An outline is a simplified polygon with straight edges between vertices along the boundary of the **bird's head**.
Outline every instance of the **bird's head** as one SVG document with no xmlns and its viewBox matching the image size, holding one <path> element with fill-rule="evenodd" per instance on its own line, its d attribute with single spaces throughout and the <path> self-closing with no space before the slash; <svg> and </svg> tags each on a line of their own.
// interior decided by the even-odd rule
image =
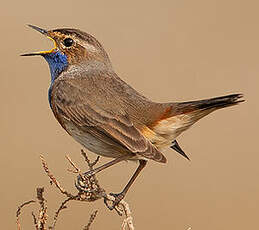
<svg viewBox="0 0 259 230">
<path fill-rule="evenodd" d="M 60 74 L 63 71 L 72 65 L 86 65 L 92 62 L 98 62 L 103 64 L 109 66 L 111 65 L 107 54 L 100 43 L 92 36 L 85 32 L 75 29 L 64 28 L 62 29 L 47 30 L 31 25 L 28 26 L 32 28 L 44 35 L 50 39 L 54 42 L 54 46 L 51 50 L 47 51 L 33 52 L 34 53 L 23 54 L 20 56 L 34 56 L 38 55 L 44 57 L 47 62 L 48 62 L 50 69 L 52 81 L 54 81 Z"/>
</svg>

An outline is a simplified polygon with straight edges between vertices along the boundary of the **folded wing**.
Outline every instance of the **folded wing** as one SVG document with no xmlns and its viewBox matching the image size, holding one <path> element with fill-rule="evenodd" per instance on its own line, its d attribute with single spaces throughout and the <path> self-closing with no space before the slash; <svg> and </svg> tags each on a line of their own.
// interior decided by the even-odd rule
<svg viewBox="0 0 259 230">
<path fill-rule="evenodd" d="M 113 99 L 116 103 L 116 99 L 109 96 L 102 92 L 96 96 L 96 100 L 91 93 L 83 86 L 83 82 L 75 79 L 71 81 L 66 81 L 66 80 L 57 82 L 53 87 L 51 93 L 51 102 L 53 111 L 60 124 L 66 129 L 63 121 L 67 120 L 74 123 L 78 127 L 89 128 L 88 131 L 95 130 L 91 134 L 99 138 L 104 134 L 106 138 L 106 140 L 116 144 L 127 151 L 140 155 L 146 158 L 154 160 L 158 162 L 165 163 L 166 159 L 160 151 L 146 138 L 142 134 L 133 124 L 127 114 L 119 107 L 119 101 L 113 109 L 109 105 Z"/>
</svg>

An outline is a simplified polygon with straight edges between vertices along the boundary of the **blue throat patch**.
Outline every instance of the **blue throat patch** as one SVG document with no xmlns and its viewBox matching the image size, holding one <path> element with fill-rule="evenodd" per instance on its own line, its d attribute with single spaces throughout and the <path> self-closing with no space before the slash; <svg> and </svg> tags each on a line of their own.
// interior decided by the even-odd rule
<svg viewBox="0 0 259 230">
<path fill-rule="evenodd" d="M 62 71 L 66 69 L 68 65 L 67 56 L 59 51 L 55 52 L 49 53 L 43 55 L 43 56 L 47 62 L 48 62 L 51 75 L 51 82 L 49 90 L 48 95 L 49 102 L 51 107 L 50 95 L 51 93 L 52 85 L 54 81 L 59 75 Z"/>
<path fill-rule="evenodd" d="M 43 56 L 48 63 L 49 65 L 51 76 L 51 85 L 58 76 L 68 65 L 67 56 L 59 51 L 56 52 L 48 53 L 49 54 L 44 54 Z"/>
</svg>

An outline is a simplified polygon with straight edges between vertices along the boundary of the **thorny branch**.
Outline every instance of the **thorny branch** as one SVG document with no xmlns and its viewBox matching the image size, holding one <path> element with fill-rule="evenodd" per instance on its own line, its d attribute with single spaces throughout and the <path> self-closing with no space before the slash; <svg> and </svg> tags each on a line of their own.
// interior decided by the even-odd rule
<svg viewBox="0 0 259 230">
<path fill-rule="evenodd" d="M 48 167 L 47 163 L 42 155 L 40 157 L 42 164 L 44 170 L 50 179 L 50 183 L 55 185 L 61 193 L 67 197 L 61 204 L 55 213 L 52 223 L 49 227 L 46 227 L 47 223 L 47 208 L 46 201 L 43 196 L 44 188 L 37 188 L 37 200 L 40 206 L 37 217 L 32 211 L 33 222 L 35 226 L 36 230 L 44 230 L 49 229 L 54 230 L 61 211 L 67 208 L 67 204 L 72 200 L 88 202 L 92 202 L 102 198 L 106 198 L 112 202 L 115 198 L 113 196 L 106 194 L 104 189 L 100 185 L 95 175 L 85 178 L 81 171 L 67 154 L 66 158 L 69 162 L 73 168 L 73 170 L 70 169 L 67 171 L 75 173 L 82 179 L 79 186 L 76 182 L 75 185 L 78 190 L 78 194 L 74 195 L 66 191 L 55 177 L 50 171 Z M 120 216 L 125 215 L 122 225 L 122 230 L 134 230 L 133 220 L 132 216 L 131 211 L 127 202 L 121 199 L 121 202 L 114 208 Z M 16 214 L 17 222 L 17 226 L 18 230 L 21 230 L 20 220 L 21 210 L 26 206 L 37 201 L 31 200 L 24 203 L 18 207 Z M 99 155 L 95 161 L 91 162 L 85 152 L 81 149 L 81 153 L 89 169 L 89 170 L 93 170 L 95 165 L 99 162 Z M 82 230 L 89 230 L 91 225 L 96 217 L 98 211 L 96 209 L 91 215 L 87 225 Z M 82 190 L 81 188 L 85 188 Z"/>
</svg>

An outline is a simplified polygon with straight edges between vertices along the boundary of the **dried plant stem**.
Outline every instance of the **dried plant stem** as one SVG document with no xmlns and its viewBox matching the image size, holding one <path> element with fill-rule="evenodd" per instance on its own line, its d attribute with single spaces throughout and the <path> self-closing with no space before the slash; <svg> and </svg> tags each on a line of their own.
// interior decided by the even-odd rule
<svg viewBox="0 0 259 230">
<path fill-rule="evenodd" d="M 46 201 L 43 197 L 44 188 L 37 188 L 37 198 L 39 202 L 40 206 L 39 215 L 38 214 L 38 219 L 36 227 L 37 230 L 44 230 L 46 229 L 45 224 L 46 226 L 47 216 L 47 210 Z"/>
<path fill-rule="evenodd" d="M 74 198 L 69 197 L 69 198 L 62 202 L 60 206 L 56 212 L 55 211 L 55 216 L 54 216 L 52 225 L 48 228 L 51 229 L 53 230 L 54 228 L 55 230 L 55 226 L 58 219 L 59 214 L 62 210 L 67 208 L 67 206 L 65 206 L 66 204 L 67 203 L 73 199 Z"/>
<path fill-rule="evenodd" d="M 23 208 L 28 205 L 32 203 L 33 203 L 37 202 L 35 200 L 32 200 L 25 202 L 19 206 L 18 207 L 17 211 L 16 212 L 16 217 L 17 229 L 20 230 L 21 230 L 20 220 L 20 216 Z"/>
<path fill-rule="evenodd" d="M 40 158 L 42 162 L 42 165 L 46 173 L 49 177 L 51 180 L 51 182 L 55 184 L 58 189 L 59 189 L 62 194 L 64 194 L 69 197 L 73 197 L 73 195 L 69 193 L 64 189 L 62 188 L 60 184 L 56 179 L 53 174 L 52 175 L 48 168 L 47 163 L 42 155 L 40 155 Z"/>
<path fill-rule="evenodd" d="M 122 227 L 123 230 L 127 230 L 126 229 L 127 226 L 129 230 L 133 230 L 135 229 L 133 223 L 133 219 L 131 211 L 128 203 L 123 200 L 120 203 L 123 207 L 125 215 L 125 219 L 123 220 Z"/>
<path fill-rule="evenodd" d="M 50 171 L 46 161 L 42 155 L 40 157 L 42 164 L 43 168 L 45 172 L 49 178 L 51 183 L 55 185 L 61 193 L 67 197 L 60 205 L 55 214 L 52 223 L 48 228 L 49 229 L 54 230 L 61 211 L 67 208 L 67 204 L 72 200 L 88 202 L 92 202 L 102 198 L 108 200 L 112 202 L 115 201 L 114 196 L 108 195 L 106 194 L 104 189 L 100 185 L 95 174 L 89 177 L 85 177 L 81 172 L 80 168 L 76 165 L 68 155 L 66 157 L 73 169 L 68 171 L 78 174 L 79 182 L 77 180 L 76 188 L 78 189 L 78 193 L 74 195 L 66 191 L 55 177 Z M 32 211 L 33 222 L 36 230 L 46 230 L 47 218 L 47 203 L 43 196 L 44 188 L 37 188 L 37 199 L 40 206 L 37 217 Z M 122 199 L 119 204 L 114 208 L 120 216 L 125 215 L 122 225 L 122 230 L 134 230 L 133 219 L 131 211 L 127 202 Z M 19 218 L 23 207 L 32 203 L 36 203 L 35 199 L 24 203 L 18 207 L 16 214 L 17 222 L 17 226 L 18 230 L 21 230 L 21 227 Z M 99 157 L 97 157 L 95 161 L 91 162 L 86 154 L 82 149 L 81 153 L 89 169 L 89 170 L 93 170 L 95 165 L 99 162 Z M 96 217 L 98 211 L 96 209 L 91 215 L 89 219 L 88 224 L 82 230 L 89 230 L 92 224 Z"/>
<path fill-rule="evenodd" d="M 89 230 L 91 225 L 96 217 L 96 216 L 98 212 L 98 210 L 95 210 L 91 215 L 89 219 L 89 221 L 87 225 L 82 229 L 84 230 Z"/>
</svg>

